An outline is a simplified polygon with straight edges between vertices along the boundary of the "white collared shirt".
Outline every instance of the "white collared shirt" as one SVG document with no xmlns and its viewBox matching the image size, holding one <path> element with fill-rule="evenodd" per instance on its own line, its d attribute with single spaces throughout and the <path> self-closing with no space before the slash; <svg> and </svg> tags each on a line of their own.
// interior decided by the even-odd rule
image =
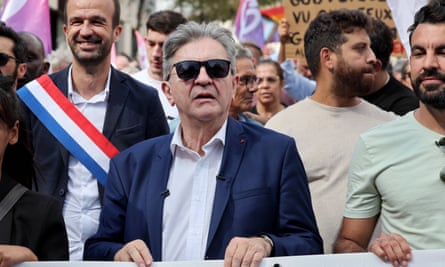
<svg viewBox="0 0 445 267">
<path fill-rule="evenodd" d="M 97 180 L 83 164 L 76 158 L 70 154 L 69 157 L 68 174 L 69 178 L 68 183 L 68 189 L 65 198 L 63 209 L 63 214 L 66 226 L 69 242 L 70 260 L 82 260 L 84 244 L 87 238 L 96 233 L 101 209 Z M 74 91 L 72 81 L 70 67 L 68 78 L 68 98 L 91 123 L 102 133 L 107 107 L 107 102 L 109 95 L 109 90 L 111 71 L 110 67 L 105 89 L 88 100 L 87 100 Z"/>
<path fill-rule="evenodd" d="M 216 185 L 216 177 L 219 171 L 222 159 L 225 141 L 225 137 L 227 124 L 227 119 L 221 128 L 202 149 L 205 153 L 202 157 L 196 152 L 184 146 L 181 138 L 182 134 L 180 124 L 175 130 L 170 147 L 173 156 L 173 160 L 167 185 L 170 195 L 165 199 L 163 212 L 162 235 L 162 261 L 168 261 L 191 260 L 203 260 L 205 254 Z"/>
</svg>

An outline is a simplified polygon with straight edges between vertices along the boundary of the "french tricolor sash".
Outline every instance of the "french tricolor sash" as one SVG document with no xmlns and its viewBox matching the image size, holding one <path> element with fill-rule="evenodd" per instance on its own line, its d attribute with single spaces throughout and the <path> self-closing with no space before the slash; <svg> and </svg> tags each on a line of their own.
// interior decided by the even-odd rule
<svg viewBox="0 0 445 267">
<path fill-rule="evenodd" d="M 119 153 L 118 149 L 80 112 L 74 104 L 70 102 L 67 98 L 57 87 L 53 82 L 48 75 L 43 75 L 37 79 L 30 82 L 16 92 L 21 99 L 58 141 L 64 145 L 66 149 L 82 163 L 97 179 L 101 184 L 105 184 L 109 167 L 109 162 L 112 157 Z"/>
</svg>

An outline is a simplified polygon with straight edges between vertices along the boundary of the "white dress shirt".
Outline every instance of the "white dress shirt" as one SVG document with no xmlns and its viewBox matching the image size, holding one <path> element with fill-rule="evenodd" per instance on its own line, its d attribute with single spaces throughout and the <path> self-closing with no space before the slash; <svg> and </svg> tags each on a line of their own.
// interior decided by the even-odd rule
<svg viewBox="0 0 445 267">
<path fill-rule="evenodd" d="M 84 244 L 87 238 L 96 233 L 101 209 L 97 180 L 83 164 L 76 158 L 70 154 L 69 159 L 68 174 L 69 178 L 68 183 L 68 188 L 65 199 L 63 209 L 63 214 L 66 226 L 69 242 L 69 246 L 70 260 L 82 260 Z M 107 107 L 107 103 L 109 92 L 111 69 L 110 69 L 105 89 L 87 101 L 75 91 L 74 92 L 72 81 L 70 68 L 68 78 L 68 98 L 91 123 L 102 133 Z"/>
<path fill-rule="evenodd" d="M 191 260 L 202 260 L 204 259 L 216 185 L 216 177 L 219 171 L 222 159 L 224 148 L 227 120 L 221 128 L 209 142 L 202 147 L 205 155 L 201 156 L 196 152 L 191 150 L 183 145 L 180 124 L 175 130 L 170 147 L 173 156 L 173 160 L 167 185 L 170 194 L 165 199 L 163 212 L 162 239 L 162 261 L 168 261 Z"/>
</svg>

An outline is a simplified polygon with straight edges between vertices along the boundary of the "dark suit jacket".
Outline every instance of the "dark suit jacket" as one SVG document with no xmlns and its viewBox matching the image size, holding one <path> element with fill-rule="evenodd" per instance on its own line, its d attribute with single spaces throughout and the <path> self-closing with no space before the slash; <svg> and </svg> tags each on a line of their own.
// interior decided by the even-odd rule
<svg viewBox="0 0 445 267">
<path fill-rule="evenodd" d="M 156 90 L 140 83 L 129 76 L 112 68 L 110 84 L 110 92 L 104 124 L 102 133 L 114 144 L 118 150 L 122 150 L 136 143 L 149 138 L 169 133 L 168 125 Z M 68 163 L 69 153 L 61 143 L 59 143 L 40 121 L 29 111 L 29 124 L 32 136 L 32 146 L 34 151 L 38 177 L 37 179 L 39 192 L 41 192 L 52 195 L 63 201 L 67 190 L 68 174 Z M 51 78 L 66 97 L 68 88 L 68 67 L 60 72 L 50 75 Z"/>
<path fill-rule="evenodd" d="M 5 217 L 0 222 L 0 244 L 17 245 L 23 246 L 28 248 L 35 253 L 39 260 L 68 260 L 68 241 L 59 201 L 52 197 L 31 191 L 27 191 L 15 204 Z M 18 182 L 11 180 L 7 175 L 3 175 L 0 181 L 0 202 Z"/>
<path fill-rule="evenodd" d="M 306 174 L 298 154 L 294 140 L 289 137 L 258 126 L 239 122 L 229 118 L 222 161 L 219 173 L 225 179 L 217 179 L 216 188 L 206 251 L 206 259 L 223 259 L 226 247 L 234 236 L 249 237 L 268 234 L 274 242 L 273 256 L 315 254 L 323 252 L 322 241 L 317 228 L 313 212 Z M 164 197 L 172 159 L 172 154 L 170 150 L 171 135 L 145 141 L 123 152 L 112 160 L 105 193 L 104 204 L 98 232 L 85 243 L 84 258 L 90 260 L 112 260 L 115 254 L 125 243 L 137 239 L 141 239 L 146 242 L 155 261 L 161 261 L 162 224 Z"/>
</svg>

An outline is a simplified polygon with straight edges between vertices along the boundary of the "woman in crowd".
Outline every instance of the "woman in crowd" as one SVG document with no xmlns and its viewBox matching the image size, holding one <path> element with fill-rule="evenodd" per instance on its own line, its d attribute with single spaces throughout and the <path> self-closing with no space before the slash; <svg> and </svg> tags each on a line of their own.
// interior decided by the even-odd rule
<svg viewBox="0 0 445 267">
<path fill-rule="evenodd" d="M 252 112 L 259 115 L 254 118 L 264 124 L 274 115 L 286 107 L 280 102 L 280 94 L 284 87 L 284 78 L 282 69 L 278 63 L 270 59 L 263 59 L 258 62 L 256 66 L 257 86 L 257 90 L 256 94 L 257 102 Z"/>
<path fill-rule="evenodd" d="M 24 131 L 21 112 L 21 108 L 16 95 L 12 88 L 12 80 L 2 75 L 0 81 L 0 266 L 10 266 L 25 261 L 50 260 L 68 260 L 68 244 L 64 221 L 58 201 L 50 197 L 29 190 L 34 182 L 33 156 L 27 143 L 27 136 Z"/>
</svg>

